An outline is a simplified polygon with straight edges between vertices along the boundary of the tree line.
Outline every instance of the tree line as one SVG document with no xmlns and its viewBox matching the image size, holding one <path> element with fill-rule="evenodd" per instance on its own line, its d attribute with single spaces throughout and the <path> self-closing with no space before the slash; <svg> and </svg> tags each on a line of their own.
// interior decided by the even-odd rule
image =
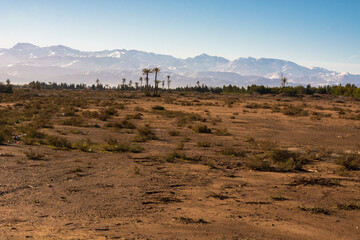
<svg viewBox="0 0 360 240">
<path fill-rule="evenodd" d="M 350 96 L 360 99 L 360 88 L 353 84 L 339 85 L 332 85 L 312 87 L 310 84 L 305 87 L 300 85 L 298 86 L 285 86 L 287 78 L 281 78 L 281 87 L 270 87 L 262 85 L 254 85 L 243 87 L 245 86 L 240 87 L 235 85 L 229 85 L 221 87 L 210 87 L 197 81 L 195 86 L 178 87 L 171 90 L 178 92 L 194 92 L 203 93 L 226 94 L 251 94 L 255 93 L 260 94 L 277 94 L 284 93 L 292 95 L 303 94 L 309 95 L 317 93 L 320 94 L 328 94 L 342 96 Z M 158 80 L 158 75 L 161 69 L 157 67 L 152 69 L 146 68 L 142 69 L 142 75 L 145 77 L 139 77 L 139 82 L 127 81 L 126 78 L 122 78 L 122 83 L 115 86 L 110 86 L 107 84 L 102 84 L 98 78 L 90 87 L 84 84 L 72 84 L 51 82 L 47 83 L 38 81 L 31 82 L 22 86 L 24 88 L 39 89 L 68 89 L 73 90 L 77 89 L 96 90 L 108 90 L 106 89 L 122 91 L 143 91 L 146 96 L 159 96 L 159 90 L 165 91 L 170 90 L 170 75 L 167 75 L 167 81 L 163 80 L 163 81 Z M 0 83 L 0 93 L 13 93 L 13 86 L 8 78 L 6 84 Z M 149 84 L 149 75 L 153 73 L 154 75 L 154 85 Z M 165 87 L 165 83 L 167 83 L 167 88 Z M 21 86 L 16 86 L 14 87 L 18 88 Z"/>
</svg>

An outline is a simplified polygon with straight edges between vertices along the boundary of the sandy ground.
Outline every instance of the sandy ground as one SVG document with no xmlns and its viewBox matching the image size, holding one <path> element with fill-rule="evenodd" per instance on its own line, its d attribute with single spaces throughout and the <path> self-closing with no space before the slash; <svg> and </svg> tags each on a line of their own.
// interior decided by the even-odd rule
<svg viewBox="0 0 360 240">
<path fill-rule="evenodd" d="M 336 160 L 342 152 L 360 152 L 360 121 L 340 118 L 334 107 L 349 109 L 354 113 L 360 110 L 360 103 L 352 99 L 337 102 L 334 97 L 310 98 L 292 98 L 284 96 L 222 96 L 198 94 L 181 95 L 175 94 L 164 94 L 161 98 L 121 97 L 106 100 L 124 103 L 126 109 L 119 109 L 117 115 L 106 121 L 90 120 L 99 124 L 100 128 L 65 126 L 58 123 L 59 117 L 54 117 L 54 128 L 41 129 L 45 134 L 62 136 L 72 142 L 88 139 L 95 143 L 94 152 L 84 152 L 77 150 L 58 150 L 46 145 L 27 145 L 22 141 L 12 141 L 0 148 L 0 239 L 328 239 L 360 239 L 360 210 L 340 209 L 339 204 L 360 206 L 360 171 L 342 171 Z M 313 159 L 300 170 L 284 172 L 250 170 L 246 165 L 247 158 L 265 150 L 251 143 L 250 138 L 258 142 L 274 141 L 281 148 L 300 152 L 311 151 L 320 156 Z M 130 120 L 138 127 L 149 123 L 158 139 L 139 143 L 133 142 L 137 130 L 106 128 L 103 124 L 118 120 L 140 111 L 143 118 Z M 268 109 L 249 106 L 255 103 L 261 105 L 282 106 L 287 104 L 300 105 L 310 112 L 330 113 L 331 117 L 312 118 L 312 114 L 305 116 L 290 116 Z M 181 111 L 185 113 L 197 113 L 206 118 L 206 122 L 195 121 L 179 126 L 177 118 L 168 118 L 151 109 L 156 105 L 163 105 L 166 110 Z M 145 149 L 140 153 L 114 153 L 101 150 L 100 146 L 111 138 L 122 142 L 140 145 Z M 315 184 L 294 184 L 295 180 L 304 178 L 331 179 L 339 183 L 334 186 Z M 190 128 L 203 123 L 213 130 L 226 128 L 229 135 L 197 133 Z M 177 159 L 173 161 L 164 161 L 164 156 L 176 150 L 198 160 Z M 244 152 L 243 156 L 225 155 L 220 152 L 228 145 Z M 31 149 L 44 155 L 41 160 L 31 160 L 25 155 Z M 94 110 L 102 107 L 92 103 L 89 109 Z M 178 130 L 177 136 L 168 135 L 171 130 Z M 1 103 L 2 108 L 14 103 Z M 204 142 L 209 143 L 208 147 L 199 146 Z M 75 134 L 73 130 L 81 130 L 82 134 Z M 134 107 L 140 107 L 144 109 L 136 112 Z M 323 212 L 313 210 L 322 208 Z"/>
</svg>

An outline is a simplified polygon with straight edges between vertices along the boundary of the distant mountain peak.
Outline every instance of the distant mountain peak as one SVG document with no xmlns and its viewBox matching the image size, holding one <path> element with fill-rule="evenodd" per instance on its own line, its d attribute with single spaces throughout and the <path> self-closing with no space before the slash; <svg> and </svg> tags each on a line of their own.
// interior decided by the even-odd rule
<svg viewBox="0 0 360 240">
<path fill-rule="evenodd" d="M 38 46 L 28 43 L 19 43 L 21 42 L 18 43 L 11 48 L 14 49 L 26 49 L 26 50 L 39 48 Z"/>
</svg>

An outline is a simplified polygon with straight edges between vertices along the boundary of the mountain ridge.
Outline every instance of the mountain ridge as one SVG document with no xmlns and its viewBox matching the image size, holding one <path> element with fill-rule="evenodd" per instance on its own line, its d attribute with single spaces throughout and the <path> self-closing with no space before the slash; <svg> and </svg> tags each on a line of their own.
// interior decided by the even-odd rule
<svg viewBox="0 0 360 240">
<path fill-rule="evenodd" d="M 271 58 L 240 57 L 234 60 L 230 60 L 219 56 L 211 56 L 205 53 L 193 57 L 183 58 L 177 58 L 170 55 L 134 50 L 118 49 L 95 51 L 82 51 L 61 45 L 41 47 L 28 43 L 18 43 L 10 49 L 0 48 L 0 81 L 4 81 L 8 78 L 15 83 L 24 83 L 35 80 L 44 81 L 50 81 L 77 82 L 82 79 L 84 84 L 91 84 L 97 79 L 91 79 L 96 77 L 105 83 L 112 85 L 117 85 L 123 77 L 135 81 L 141 76 L 141 70 L 146 67 L 151 68 L 157 66 L 161 68 L 160 78 L 164 78 L 168 75 L 172 76 L 174 86 L 195 85 L 197 81 L 210 86 L 220 86 L 230 84 L 242 86 L 253 84 L 261 84 L 270 86 L 279 85 L 281 73 L 287 78 L 290 85 L 329 85 L 350 83 L 351 84 L 360 85 L 360 76 L 348 73 L 341 73 L 317 67 L 308 68 L 286 60 Z"/>
</svg>

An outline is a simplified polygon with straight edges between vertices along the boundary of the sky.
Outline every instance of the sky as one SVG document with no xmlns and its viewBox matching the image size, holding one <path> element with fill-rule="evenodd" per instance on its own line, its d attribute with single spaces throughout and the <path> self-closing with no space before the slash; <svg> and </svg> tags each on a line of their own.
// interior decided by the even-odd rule
<svg viewBox="0 0 360 240">
<path fill-rule="evenodd" d="M 10 48 L 19 42 L 28 42 L 39 46 L 62 45 L 81 50 L 92 51 L 110 49 L 133 49 L 170 55 L 180 58 L 194 57 L 203 53 L 233 60 L 240 57 L 275 58 L 293 61 L 301 65 L 323 67 L 330 70 L 360 74 L 360 0 L 196 0 L 75 0 L 0 0 L 0 48 Z"/>
</svg>

